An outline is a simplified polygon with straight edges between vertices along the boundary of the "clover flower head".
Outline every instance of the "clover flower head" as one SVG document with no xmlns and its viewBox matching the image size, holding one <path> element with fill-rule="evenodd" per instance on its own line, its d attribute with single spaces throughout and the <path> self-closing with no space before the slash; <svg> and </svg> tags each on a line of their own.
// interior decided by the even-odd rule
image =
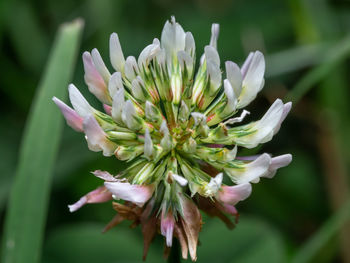
<svg viewBox="0 0 350 263">
<path fill-rule="evenodd" d="M 106 67 L 97 49 L 84 53 L 83 58 L 85 74 L 84 78 L 89 90 L 101 101 L 105 112 L 93 108 L 72 83 L 68 87 L 72 109 L 57 98 L 53 98 L 69 125 L 75 130 L 84 133 L 89 149 L 130 163 L 128 168 L 116 175 L 103 171 L 94 171 L 94 175 L 104 181 L 102 186 L 84 196 L 77 202 L 69 206 L 71 213 L 87 203 L 96 203 L 114 200 L 113 207 L 117 212 L 105 231 L 127 219 L 133 221 L 134 225 L 141 224 L 145 244 L 144 257 L 152 239 L 158 230 L 164 237 L 166 246 L 171 247 L 174 236 L 180 241 L 183 259 L 189 254 L 193 262 L 197 257 L 196 252 L 199 233 L 202 225 L 200 209 L 223 220 L 231 229 L 235 224 L 228 216 L 239 217 L 235 205 L 249 196 L 252 190 L 251 183 L 258 183 L 262 177 L 272 178 L 278 169 L 289 164 L 292 158 L 290 154 L 273 157 L 266 153 L 255 156 L 237 157 L 239 147 L 252 148 L 269 141 L 276 134 L 291 108 L 291 103 L 284 103 L 278 98 L 261 119 L 248 124 L 239 125 L 250 112 L 243 109 L 255 98 L 264 85 L 265 60 L 260 51 L 251 52 L 241 67 L 230 61 L 225 62 L 225 74 L 222 74 L 220 58 L 217 49 L 219 25 L 213 23 L 210 42 L 204 49 L 196 70 L 196 50 L 194 38 L 190 32 L 185 32 L 173 17 L 164 26 L 160 40 L 155 38 L 152 43 L 144 48 L 137 59 L 131 55 L 125 59 L 117 33 L 110 35 L 110 60 L 113 72 Z"/>
</svg>

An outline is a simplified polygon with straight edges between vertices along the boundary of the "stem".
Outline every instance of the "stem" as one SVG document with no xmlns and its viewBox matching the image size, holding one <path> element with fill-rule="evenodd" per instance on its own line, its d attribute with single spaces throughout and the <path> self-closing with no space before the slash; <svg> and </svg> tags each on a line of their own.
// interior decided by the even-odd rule
<svg viewBox="0 0 350 263">
<path fill-rule="evenodd" d="M 169 258 L 168 257 L 168 262 L 171 263 L 179 263 L 181 262 L 181 258 L 180 254 L 181 254 L 179 242 L 176 238 L 174 238 Z"/>
</svg>

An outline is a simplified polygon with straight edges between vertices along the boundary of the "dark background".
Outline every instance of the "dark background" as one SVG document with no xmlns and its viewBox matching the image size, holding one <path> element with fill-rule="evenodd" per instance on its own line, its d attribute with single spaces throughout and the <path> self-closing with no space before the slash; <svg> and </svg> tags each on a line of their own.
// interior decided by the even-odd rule
<svg viewBox="0 0 350 263">
<path fill-rule="evenodd" d="M 58 27 L 63 23 L 79 17 L 86 21 L 73 81 L 92 104 L 100 108 L 95 98 L 89 94 L 83 80 L 83 67 L 80 55 L 85 51 L 97 47 L 108 65 L 108 46 L 109 36 L 113 31 L 118 33 L 125 56 L 131 55 L 138 56 L 141 50 L 160 34 L 165 21 L 173 14 L 186 31 L 191 31 L 195 38 L 198 59 L 209 40 L 211 23 L 220 23 L 220 33 L 218 48 L 222 63 L 228 59 L 241 64 L 250 50 L 261 50 L 266 56 L 267 67 L 265 87 L 258 97 L 247 109 L 252 113 L 248 120 L 259 119 L 277 97 L 293 99 L 294 104 L 290 114 L 273 140 L 259 150 L 276 154 L 290 153 L 294 156 L 290 167 L 281 169 L 272 180 L 265 179 L 253 186 L 253 192 L 249 199 L 238 204 L 241 217 L 237 228 L 230 232 L 218 219 L 203 218 L 205 222 L 200 237 L 201 244 L 198 253 L 198 262 L 287 262 L 297 256 L 311 238 L 319 239 L 315 235 L 348 197 L 349 139 L 350 130 L 349 109 L 349 70 L 350 43 L 348 35 L 350 28 L 350 2 L 345 0 L 292 0 L 288 1 L 268 0 L 224 0 L 212 1 L 206 0 L 186 1 L 158 0 L 136 1 L 90 0 L 86 1 L 52 0 L 11 1 L 3 0 L 0 4 L 0 65 L 1 69 L 0 86 L 0 223 L 3 224 L 7 199 L 13 179 L 24 125 Z M 114 172 L 123 169 L 123 165 L 114 158 L 105 158 L 99 153 L 90 152 L 82 135 L 75 132 L 65 125 L 59 156 L 56 163 L 44 243 L 43 262 L 140 262 L 142 254 L 142 239 L 140 229 L 130 230 L 127 222 L 103 236 L 101 230 L 114 214 L 110 203 L 86 206 L 74 214 L 69 213 L 66 205 L 74 202 L 84 194 L 98 186 L 100 182 L 89 172 L 98 169 Z M 342 234 L 320 241 L 322 245 L 312 262 L 345 262 L 350 259 L 350 232 L 343 229 Z M 159 236 L 151 246 L 148 262 L 162 262 L 163 242 Z"/>
</svg>

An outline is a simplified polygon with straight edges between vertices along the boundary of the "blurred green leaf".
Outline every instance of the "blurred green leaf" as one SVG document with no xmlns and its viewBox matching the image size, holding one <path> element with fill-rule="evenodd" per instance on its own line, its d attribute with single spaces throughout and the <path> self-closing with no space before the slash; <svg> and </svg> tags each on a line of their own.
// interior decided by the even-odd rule
<svg viewBox="0 0 350 263">
<path fill-rule="evenodd" d="M 234 230 L 229 230 L 222 222 L 217 219 L 212 219 L 205 224 L 200 235 L 200 240 L 201 244 L 198 248 L 198 262 L 202 263 L 217 262 L 234 262 L 253 263 L 261 261 L 261 259 L 268 259 L 268 263 L 275 263 L 286 262 L 286 253 L 283 239 L 278 231 L 271 226 L 256 218 L 245 216 L 244 214 Z"/>
<path fill-rule="evenodd" d="M 44 254 L 44 261 L 51 263 L 61 263 L 59 262 L 71 263 L 82 262 L 89 263 L 104 262 L 102 263 L 123 262 L 142 262 L 143 244 L 143 238 L 139 229 L 129 229 L 123 224 L 103 234 L 101 232 L 104 226 L 97 224 L 81 224 L 75 225 L 64 226 L 56 229 L 51 233 L 45 245 Z M 155 263 L 158 262 L 164 262 L 162 251 L 162 247 L 157 247 L 152 243 L 147 258 L 147 262 Z"/>
<path fill-rule="evenodd" d="M 324 247 L 338 232 L 346 223 L 350 222 L 350 198 L 331 218 L 319 229 L 317 233 L 312 236 L 299 250 L 294 257 L 292 261 L 294 263 L 298 263 L 311 262 L 321 251 Z"/>
<path fill-rule="evenodd" d="M 59 111 L 51 100 L 54 95 L 63 98 L 66 94 L 66 87 L 72 74 L 83 24 L 81 19 L 60 27 L 47 67 L 40 85 L 28 119 L 22 142 L 15 180 L 11 193 L 6 217 L 2 259 L 4 263 L 21 262 L 39 262 L 41 251 L 41 247 L 49 197 L 51 177 L 58 148 L 63 121 Z"/>
<path fill-rule="evenodd" d="M 327 55 L 322 63 L 310 70 L 311 71 L 301 78 L 294 87 L 289 93 L 286 98 L 287 102 L 289 99 L 295 103 L 299 101 L 313 86 L 325 78 L 333 69 L 347 58 L 349 57 L 350 53 L 350 36 L 348 36 L 341 41 L 340 41 L 335 45 L 330 47 L 328 51 L 326 51 Z"/>
</svg>

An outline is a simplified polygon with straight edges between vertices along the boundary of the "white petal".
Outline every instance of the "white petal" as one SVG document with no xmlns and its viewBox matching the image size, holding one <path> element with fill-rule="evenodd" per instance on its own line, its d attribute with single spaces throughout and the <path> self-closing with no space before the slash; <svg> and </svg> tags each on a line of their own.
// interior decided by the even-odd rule
<svg viewBox="0 0 350 263">
<path fill-rule="evenodd" d="M 264 143 L 272 139 L 275 130 L 278 126 L 283 115 L 284 103 L 278 98 L 271 106 L 262 118 L 261 120 L 252 123 L 247 125 L 241 126 L 245 129 L 248 129 L 254 133 L 243 136 L 237 136 L 234 141 L 239 145 L 241 145 L 247 148 L 252 148 L 256 147 L 259 143 Z"/>
<path fill-rule="evenodd" d="M 145 186 L 141 185 L 132 185 L 126 182 L 105 182 L 104 184 L 107 188 L 113 195 L 113 198 L 132 202 L 141 207 L 150 199 L 153 193 L 154 189 L 154 187 L 150 185 Z"/>
<path fill-rule="evenodd" d="M 195 42 L 193 36 L 191 32 L 186 32 L 185 41 L 185 51 L 192 56 L 196 55 L 195 54 Z"/>
<path fill-rule="evenodd" d="M 232 125 L 235 123 L 242 122 L 245 117 L 250 114 L 250 112 L 246 110 L 243 110 L 240 116 L 238 117 L 232 118 L 224 122 L 225 125 L 229 124 Z"/>
<path fill-rule="evenodd" d="M 132 82 L 132 93 L 135 98 L 142 101 L 146 101 L 144 100 L 146 99 L 144 95 L 142 86 L 144 86 L 144 83 L 141 77 L 139 76 L 137 76 Z"/>
<path fill-rule="evenodd" d="M 71 84 L 68 86 L 69 96 L 70 100 L 72 105 L 75 110 L 80 116 L 84 118 L 89 115 L 93 113 L 93 109 L 92 108 L 80 92 L 73 84 Z"/>
<path fill-rule="evenodd" d="M 140 69 L 144 66 L 147 67 L 149 63 L 156 55 L 160 50 L 160 46 L 157 44 L 152 44 L 147 46 L 146 46 L 140 54 L 138 60 L 138 65 Z"/>
<path fill-rule="evenodd" d="M 230 114 L 234 111 L 235 111 L 237 104 L 237 99 L 234 92 L 232 87 L 230 83 L 226 78 L 224 81 L 224 92 L 227 98 L 227 102 L 226 106 L 225 111 L 226 114 Z"/>
<path fill-rule="evenodd" d="M 291 163 L 292 159 L 292 155 L 290 154 L 284 154 L 286 155 L 277 156 L 272 158 L 268 173 L 267 173 L 262 177 L 271 178 L 276 174 L 277 169 L 288 166 Z"/>
<path fill-rule="evenodd" d="M 230 83 L 234 91 L 237 98 L 238 98 L 241 92 L 242 88 L 242 76 L 241 72 L 239 68 L 235 63 L 231 61 L 227 61 L 225 64 L 226 70 L 226 76 Z"/>
<path fill-rule="evenodd" d="M 205 58 L 207 61 L 211 61 L 217 65 L 220 66 L 220 59 L 219 55 L 217 51 L 214 47 L 210 46 L 206 46 L 204 50 L 205 50 Z"/>
<path fill-rule="evenodd" d="M 243 78 L 244 78 L 251 63 L 254 53 L 252 52 L 251 51 L 243 64 L 241 68 L 241 73 Z"/>
<path fill-rule="evenodd" d="M 290 111 L 292 106 L 292 102 L 287 102 L 289 103 L 284 104 L 282 117 L 281 118 L 279 122 L 275 128 L 274 130 L 274 134 L 276 134 L 279 130 L 283 121 L 284 121 L 286 117 Z"/>
<path fill-rule="evenodd" d="M 111 75 L 104 63 L 102 58 L 100 54 L 96 48 L 94 48 L 91 53 L 93 62 L 96 68 L 104 80 L 106 84 L 107 83 L 108 83 L 111 76 Z"/>
<path fill-rule="evenodd" d="M 120 72 L 114 72 L 111 77 L 108 85 L 108 89 L 111 97 L 113 98 L 116 93 L 119 89 L 123 88 L 123 86 L 122 77 Z"/>
<path fill-rule="evenodd" d="M 219 24 L 213 23 L 211 29 L 211 33 L 210 46 L 215 47 L 213 48 L 217 49 L 217 42 L 219 34 L 219 28 L 220 30 Z"/>
<path fill-rule="evenodd" d="M 207 119 L 205 115 L 201 113 L 197 112 L 192 112 L 191 115 L 193 118 L 195 122 L 195 126 L 197 126 L 201 124 L 205 125 L 206 123 L 206 119 Z"/>
<path fill-rule="evenodd" d="M 124 72 L 124 68 L 125 60 L 122 49 L 120 44 L 118 35 L 116 33 L 112 33 L 110 37 L 109 48 L 110 46 L 110 60 L 112 65 L 115 70 L 123 73 Z"/>
<path fill-rule="evenodd" d="M 125 102 L 124 93 L 124 88 L 122 87 L 116 92 L 113 98 L 112 111 L 111 110 L 112 116 L 112 118 L 116 121 L 120 123 L 122 120 L 122 113 L 124 106 Z"/>
<path fill-rule="evenodd" d="M 120 181 L 112 175 L 106 171 L 97 170 L 93 172 L 92 173 L 92 174 L 101 179 L 105 180 L 106 181 L 113 182 Z"/>
<path fill-rule="evenodd" d="M 133 129 L 134 127 L 134 117 L 136 113 L 136 111 L 133 104 L 129 99 L 125 104 L 122 113 L 122 119 L 123 121 L 129 129 Z"/>
<path fill-rule="evenodd" d="M 258 178 L 265 175 L 269 168 L 271 160 L 271 157 L 267 154 L 262 154 L 255 160 L 251 162 L 244 165 L 243 168 L 226 168 L 224 169 L 228 174 L 233 181 L 237 184 L 249 183 Z"/>
<path fill-rule="evenodd" d="M 174 180 L 182 186 L 186 186 L 188 182 L 187 179 L 186 179 L 183 177 L 179 175 L 175 174 L 172 173 L 171 175 Z"/>
<path fill-rule="evenodd" d="M 219 65 L 218 65 L 214 63 L 210 60 L 209 60 L 205 63 L 207 63 L 207 74 L 210 79 L 210 81 L 212 92 L 214 92 L 221 86 L 221 82 L 222 78 L 221 71 Z"/>
<path fill-rule="evenodd" d="M 161 45 L 165 50 L 168 58 L 171 58 L 174 54 L 176 55 L 178 51 L 183 50 L 184 50 L 185 46 L 185 41 L 186 35 L 182 27 L 176 22 L 174 17 L 172 17 L 170 23 L 168 20 L 166 23 L 162 31 L 161 38 Z"/>
<path fill-rule="evenodd" d="M 136 79 L 136 73 L 137 75 L 139 71 L 137 63 L 135 58 L 136 57 L 131 56 L 127 57 L 124 70 L 126 78 L 130 80 L 128 81 L 132 81 L 135 77 Z"/>
<path fill-rule="evenodd" d="M 84 120 L 83 124 L 84 130 L 88 144 L 90 150 L 95 151 L 103 151 L 103 155 L 105 156 L 109 156 L 113 155 L 115 150 L 118 146 L 116 144 L 108 140 L 106 134 L 102 129 L 96 120 L 93 116 L 94 115 L 88 115 Z"/>
<path fill-rule="evenodd" d="M 245 107 L 247 105 L 254 99 L 259 91 L 262 87 L 262 83 L 264 82 L 265 62 L 264 57 L 262 53 L 257 51 L 252 55 L 251 61 L 243 78 L 242 89 L 239 99 L 239 108 Z"/>
</svg>

